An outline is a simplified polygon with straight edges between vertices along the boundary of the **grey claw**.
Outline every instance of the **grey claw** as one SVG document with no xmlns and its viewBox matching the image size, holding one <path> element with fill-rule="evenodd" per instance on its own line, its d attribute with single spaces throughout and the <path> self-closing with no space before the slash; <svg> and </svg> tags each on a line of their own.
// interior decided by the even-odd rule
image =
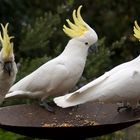
<svg viewBox="0 0 140 140">
<path fill-rule="evenodd" d="M 48 104 L 48 102 L 42 101 L 39 105 L 47 110 L 52 113 L 55 113 L 55 111 L 53 107 Z"/>
<path fill-rule="evenodd" d="M 122 112 L 124 110 L 127 112 L 130 112 L 132 109 L 132 107 L 128 105 L 129 106 L 122 106 L 117 108 L 117 112 L 120 112 L 118 113 Z M 122 111 L 121 111 L 121 110 L 122 110 Z"/>
</svg>

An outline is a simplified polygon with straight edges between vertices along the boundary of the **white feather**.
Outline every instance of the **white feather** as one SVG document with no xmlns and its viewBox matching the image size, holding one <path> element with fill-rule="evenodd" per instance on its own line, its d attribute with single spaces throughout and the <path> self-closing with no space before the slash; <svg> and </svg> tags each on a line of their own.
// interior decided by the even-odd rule
<svg viewBox="0 0 140 140">
<path fill-rule="evenodd" d="M 81 104 L 91 101 L 100 102 L 107 102 L 111 103 L 123 101 L 138 101 L 140 98 L 140 56 L 135 59 L 131 61 L 120 65 L 114 68 L 108 72 L 96 79 L 97 80 L 92 81 L 78 90 L 73 93 L 72 93 L 62 96 L 54 98 L 54 102 L 59 106 L 60 106 L 64 108 Z"/>
<path fill-rule="evenodd" d="M 22 79 L 10 88 L 9 92 L 8 93 L 5 97 L 6 98 L 18 97 L 22 96 L 26 96 L 34 98 L 41 98 L 39 99 L 44 100 L 49 96 L 56 96 L 64 94 L 68 92 L 71 88 L 75 86 L 82 74 L 85 66 L 88 50 L 89 46 L 85 46 L 85 41 L 88 41 L 88 39 L 84 40 L 83 42 L 76 39 L 71 39 L 65 49 L 59 56 L 54 59 L 49 61 L 27 76 Z"/>
<path fill-rule="evenodd" d="M 11 61 L 12 65 L 12 70 L 9 76 L 8 72 L 5 72 L 3 66 L 4 68 L 4 63 L 1 57 L 1 52 L 0 54 L 0 62 L 1 60 L 0 67 L 0 103 L 4 102 L 3 101 L 5 96 L 10 88 L 14 82 L 16 77 L 17 71 L 17 67 L 15 61 L 14 63 L 14 59 Z"/>
<path fill-rule="evenodd" d="M 44 100 L 49 96 L 56 96 L 64 94 L 68 92 L 71 88 L 75 86 L 82 74 L 85 66 L 89 46 L 95 44 L 98 39 L 98 37 L 95 31 L 89 26 L 84 22 L 82 22 L 84 27 L 86 28 L 86 32 L 82 31 L 80 35 L 78 37 L 77 35 L 71 39 L 64 50 L 59 56 L 52 60 L 46 63 L 30 74 L 22 79 L 10 88 L 9 92 L 8 93 L 4 98 L 21 97 L 26 96 L 34 98 L 41 98 L 39 99 Z M 68 32 L 72 30 L 64 26 L 64 31 L 70 36 L 71 36 L 70 32 Z M 80 11 L 81 6 L 80 6 L 78 12 L 77 10 L 77 14 L 78 16 Z M 78 31 L 73 29 L 71 33 L 76 32 Z M 81 26 L 77 26 L 78 27 L 81 31 Z M 75 22 L 75 17 L 74 20 Z M 81 17 L 80 20 L 82 19 Z"/>
</svg>

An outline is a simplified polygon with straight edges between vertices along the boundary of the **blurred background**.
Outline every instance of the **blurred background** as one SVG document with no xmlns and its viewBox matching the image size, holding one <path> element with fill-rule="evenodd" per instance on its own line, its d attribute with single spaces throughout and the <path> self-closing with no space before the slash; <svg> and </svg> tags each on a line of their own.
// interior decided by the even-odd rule
<svg viewBox="0 0 140 140">
<path fill-rule="evenodd" d="M 66 19 L 69 18 L 72 20 L 72 13 L 73 9 L 77 9 L 79 5 L 83 5 L 81 12 L 83 19 L 97 32 L 99 39 L 97 44 L 98 48 L 98 53 L 94 54 L 90 49 L 89 53 L 87 63 L 82 77 L 76 87 L 76 89 L 101 75 L 105 72 L 111 69 L 117 65 L 125 62 L 131 60 L 136 57 L 140 54 L 140 42 L 134 38 L 133 31 L 134 21 L 137 20 L 140 26 L 140 0 L 79 0 L 81 1 L 75 0 L 27 0 L 29 1 L 21 0 L 0 0 L 0 23 L 7 24 L 5 23 L 9 22 L 9 34 L 15 36 L 13 40 L 14 44 L 14 49 L 16 61 L 18 65 L 19 69 L 16 81 L 27 75 L 44 63 L 60 54 L 66 45 L 70 38 L 65 35 L 62 30 L 64 24 L 66 24 Z M 136 125 L 131 127 L 105 136 L 94 138 L 88 140 L 140 140 L 140 124 Z M 25 136 L 17 135 L 13 133 L 5 131 L 0 129 L 0 140 L 32 140 L 34 139 Z M 19 100 L 14 100 L 4 104 L 9 105 L 23 103 L 29 103 L 31 100 L 24 100 L 19 102 Z"/>
</svg>

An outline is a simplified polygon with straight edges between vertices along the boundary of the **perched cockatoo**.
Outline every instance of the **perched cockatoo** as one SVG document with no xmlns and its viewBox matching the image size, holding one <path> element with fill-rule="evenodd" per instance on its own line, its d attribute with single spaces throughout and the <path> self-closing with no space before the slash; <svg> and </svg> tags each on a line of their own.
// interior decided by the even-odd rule
<svg viewBox="0 0 140 140">
<path fill-rule="evenodd" d="M 8 27 L 8 22 L 5 26 L 5 27 L 1 24 L 2 29 L 3 33 L 0 32 L 0 40 L 2 47 L 1 51 L 0 52 L 0 103 L 2 103 L 6 94 L 12 85 L 15 80 L 17 72 L 17 69 L 16 64 L 14 60 L 13 47 L 13 43 L 10 42 L 11 38 L 12 38 L 14 37 L 9 37 L 7 29 Z"/>
<path fill-rule="evenodd" d="M 73 23 L 68 19 L 66 20 L 69 26 L 70 27 L 63 26 L 63 30 L 68 36 L 72 38 L 68 43 L 63 52 L 58 56 L 56 58 L 49 61 L 27 76 L 22 79 L 10 88 L 9 92 L 8 93 L 5 98 L 20 97 L 28 97 L 40 99 L 44 106 L 49 110 L 48 105 L 44 101 L 50 96 L 57 96 L 65 94 L 72 88 L 75 86 L 82 74 L 84 69 L 87 57 L 88 52 L 88 48 L 92 45 L 96 43 L 98 38 L 96 32 L 86 23 L 85 23 L 80 14 L 80 11 L 82 6 L 79 6 L 78 11 L 74 10 L 73 13 L 73 17 L 74 23 Z"/>
<path fill-rule="evenodd" d="M 85 103 L 90 101 L 97 102 L 111 103 L 124 102 L 129 102 L 131 106 L 132 105 L 138 103 L 136 102 L 140 100 L 140 56 L 139 56 L 133 60 L 126 63 L 124 63 L 118 66 L 107 72 L 103 75 L 87 84 L 78 90 L 72 93 L 66 94 L 66 95 L 54 98 L 54 102 L 59 106 L 63 108 L 74 106 Z M 138 39 L 140 40 L 140 28 L 138 25 L 136 21 L 135 20 L 134 32 L 134 36 Z"/>
</svg>

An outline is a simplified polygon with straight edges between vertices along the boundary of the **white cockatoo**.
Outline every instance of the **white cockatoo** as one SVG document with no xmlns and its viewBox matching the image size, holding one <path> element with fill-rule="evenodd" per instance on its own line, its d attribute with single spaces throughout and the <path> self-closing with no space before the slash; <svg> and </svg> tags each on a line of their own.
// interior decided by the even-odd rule
<svg viewBox="0 0 140 140">
<path fill-rule="evenodd" d="M 63 108 L 74 106 L 85 103 L 90 101 L 97 102 L 111 103 L 124 102 L 129 102 L 132 106 L 137 103 L 140 99 L 140 56 L 138 56 L 138 57 L 131 61 L 122 64 L 117 66 L 103 75 L 87 84 L 78 90 L 72 93 L 66 94 L 66 95 L 54 98 L 54 102 L 59 106 Z M 134 36 L 138 39 L 140 40 L 140 28 L 138 25 L 136 21 L 135 20 L 134 32 Z"/>
<path fill-rule="evenodd" d="M 8 93 L 5 98 L 20 97 L 28 97 L 40 99 L 44 106 L 48 109 L 48 105 L 44 102 L 49 96 L 56 96 L 66 94 L 69 90 L 75 86 L 82 74 L 84 69 L 87 57 L 88 52 L 88 48 L 92 45 L 96 43 L 98 38 L 96 32 L 86 23 L 85 23 L 80 14 L 80 11 L 82 6 L 79 6 L 78 11 L 74 10 L 73 13 L 73 17 L 74 23 L 73 23 L 68 19 L 66 20 L 69 26 L 70 27 L 63 26 L 63 30 L 68 36 L 72 38 L 68 43 L 64 50 L 60 55 L 53 59 L 49 61 L 27 76 L 22 79 L 10 88 L 9 92 Z"/>
<path fill-rule="evenodd" d="M 13 45 L 14 44 L 9 41 L 14 37 L 9 37 L 7 27 L 8 29 L 8 22 L 5 26 L 5 28 L 1 23 L 2 30 L 2 34 L 0 31 L 0 40 L 2 48 L 0 52 L 0 103 L 2 103 L 6 94 L 12 85 L 15 80 L 17 72 L 17 69 L 16 64 L 14 60 Z"/>
</svg>

